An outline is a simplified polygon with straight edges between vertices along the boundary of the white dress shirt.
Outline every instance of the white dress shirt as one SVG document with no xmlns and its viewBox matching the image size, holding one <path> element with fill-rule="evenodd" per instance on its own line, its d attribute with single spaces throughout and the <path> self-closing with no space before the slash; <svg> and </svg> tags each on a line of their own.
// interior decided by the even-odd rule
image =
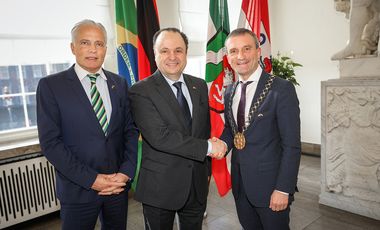
<svg viewBox="0 0 380 230">
<path fill-rule="evenodd" d="M 187 86 L 185 82 L 182 73 L 177 81 L 174 81 L 170 79 L 164 75 L 163 75 L 165 79 L 168 83 L 172 90 L 176 98 L 177 96 L 177 89 L 173 84 L 177 82 L 182 82 L 181 87 L 183 94 L 188 104 L 191 116 L 192 116 L 192 107 L 193 109 L 191 97 Z"/>
<path fill-rule="evenodd" d="M 255 94 L 258 82 L 260 78 L 262 71 L 262 69 L 259 65 L 258 67 L 247 80 L 243 80 L 240 75 L 239 78 L 239 83 L 236 89 L 235 94 L 233 97 L 232 106 L 232 110 L 235 121 L 237 121 L 237 116 L 238 106 L 240 101 L 241 95 L 241 82 L 245 83 L 249 81 L 252 81 L 252 83 L 248 84 L 246 90 L 246 96 L 245 117 L 245 121 L 247 124 L 248 120 L 248 115 L 252 102 L 253 98 Z"/>
<path fill-rule="evenodd" d="M 100 75 L 96 80 L 96 86 L 98 90 L 103 101 L 103 105 L 104 105 L 106 112 L 108 124 L 110 122 L 112 111 L 112 106 L 111 102 L 107 83 L 107 79 L 102 69 L 100 68 L 96 73 L 100 74 Z M 81 66 L 76 63 L 74 67 L 74 69 L 87 95 L 90 102 L 91 104 L 91 96 L 90 92 L 91 87 L 91 83 L 90 79 L 87 77 L 85 77 L 89 74 L 93 74 L 94 73 L 90 73 L 82 68 Z"/>
</svg>

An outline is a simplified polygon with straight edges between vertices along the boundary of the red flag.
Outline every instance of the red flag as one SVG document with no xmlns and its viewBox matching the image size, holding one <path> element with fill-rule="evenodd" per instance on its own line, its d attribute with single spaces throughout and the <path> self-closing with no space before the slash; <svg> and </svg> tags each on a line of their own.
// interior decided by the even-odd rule
<svg viewBox="0 0 380 230">
<path fill-rule="evenodd" d="M 270 32 L 269 21 L 268 4 L 267 0 L 242 0 L 242 7 L 238 25 L 239 28 L 245 28 L 249 29 L 255 33 L 258 37 L 260 42 L 261 50 L 260 65 L 265 71 L 269 73 L 272 71 L 271 56 L 271 45 Z"/>
<path fill-rule="evenodd" d="M 151 75 L 157 68 L 155 62 L 153 48 L 153 36 L 159 29 L 159 20 L 156 2 L 156 0 L 137 0 L 137 13 L 138 35 L 138 65 L 139 81 Z"/>
</svg>

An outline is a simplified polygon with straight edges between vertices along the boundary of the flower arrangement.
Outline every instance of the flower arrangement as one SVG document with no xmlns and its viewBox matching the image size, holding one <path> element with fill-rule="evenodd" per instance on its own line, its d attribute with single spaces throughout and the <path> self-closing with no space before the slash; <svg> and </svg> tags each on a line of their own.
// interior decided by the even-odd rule
<svg viewBox="0 0 380 230">
<path fill-rule="evenodd" d="M 279 52 L 276 57 L 272 57 L 272 65 L 273 75 L 280 77 L 287 80 L 291 82 L 295 85 L 299 85 L 295 77 L 295 73 L 294 68 L 297 67 L 302 67 L 302 65 L 293 61 L 290 57 L 285 56 L 281 56 Z"/>
</svg>

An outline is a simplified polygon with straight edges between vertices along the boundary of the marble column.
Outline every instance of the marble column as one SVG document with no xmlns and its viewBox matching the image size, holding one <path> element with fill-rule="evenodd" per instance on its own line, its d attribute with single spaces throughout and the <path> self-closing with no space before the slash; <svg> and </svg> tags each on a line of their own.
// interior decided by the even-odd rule
<svg viewBox="0 0 380 230">
<path fill-rule="evenodd" d="M 380 57 L 348 59 L 340 60 L 340 79 L 335 79 L 322 82 L 321 88 L 322 96 L 321 120 L 322 128 L 321 159 L 321 191 L 319 203 L 376 219 L 380 221 Z"/>
</svg>

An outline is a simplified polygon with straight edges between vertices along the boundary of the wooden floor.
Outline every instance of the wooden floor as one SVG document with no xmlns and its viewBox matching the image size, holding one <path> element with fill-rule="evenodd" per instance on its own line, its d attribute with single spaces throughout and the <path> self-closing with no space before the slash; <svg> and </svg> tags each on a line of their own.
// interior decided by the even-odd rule
<svg viewBox="0 0 380 230">
<path fill-rule="evenodd" d="M 295 201 L 291 207 L 291 229 L 300 230 L 380 230 L 380 221 L 375 220 L 343 211 L 318 204 L 318 197 L 320 190 L 320 158 L 312 156 L 303 155 L 300 168 L 298 185 L 300 192 L 295 195 Z M 208 216 L 204 219 L 203 230 L 240 230 L 242 229 L 237 218 L 232 194 L 231 192 L 226 196 L 221 199 L 217 193 L 215 185 L 212 180 L 210 187 L 210 191 L 207 210 Z M 28 229 L 35 230 L 39 229 L 43 230 L 47 229 L 51 230 L 60 229 L 59 213 L 54 213 L 49 215 L 24 223 L 11 227 L 10 229 Z M 142 208 L 140 203 L 130 199 L 129 205 L 128 224 L 128 230 L 143 230 Z M 95 229 L 100 229 L 99 223 Z M 175 225 L 172 229 L 177 229 Z"/>
</svg>

